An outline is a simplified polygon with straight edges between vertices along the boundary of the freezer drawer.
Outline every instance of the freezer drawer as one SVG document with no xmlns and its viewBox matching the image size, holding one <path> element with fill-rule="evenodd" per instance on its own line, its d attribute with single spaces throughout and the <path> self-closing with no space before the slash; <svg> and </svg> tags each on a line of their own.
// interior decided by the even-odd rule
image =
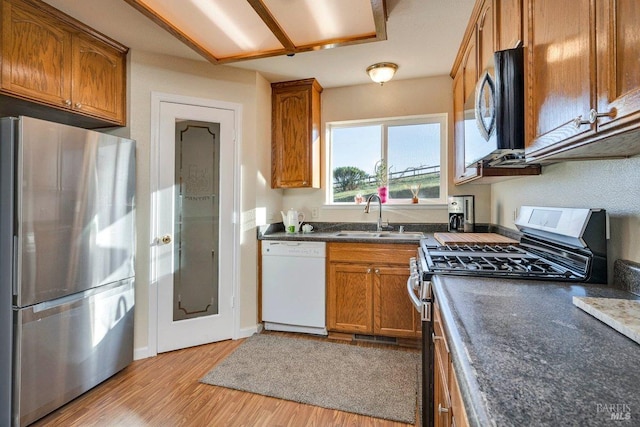
<svg viewBox="0 0 640 427">
<path fill-rule="evenodd" d="M 111 376 L 131 363 L 133 358 L 134 278 L 25 308 L 14 310 L 13 424 L 23 426 L 31 423 L 73 399 Z"/>
</svg>

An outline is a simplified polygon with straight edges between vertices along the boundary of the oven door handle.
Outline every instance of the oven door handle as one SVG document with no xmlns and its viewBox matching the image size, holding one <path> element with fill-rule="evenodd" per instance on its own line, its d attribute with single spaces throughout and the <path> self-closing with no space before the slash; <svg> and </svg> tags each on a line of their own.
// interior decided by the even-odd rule
<svg viewBox="0 0 640 427">
<path fill-rule="evenodd" d="M 410 276 L 407 280 L 407 291 L 410 298 L 414 306 L 418 312 L 422 312 L 422 302 L 417 296 L 414 291 L 412 282 L 414 278 Z"/>
<path fill-rule="evenodd" d="M 407 291 L 412 303 L 416 309 L 420 313 L 421 321 L 431 321 L 431 299 L 426 300 L 422 300 L 415 294 L 412 283 L 414 277 L 409 277 L 407 281 Z M 421 286 L 429 286 L 429 282 L 422 282 Z"/>
</svg>

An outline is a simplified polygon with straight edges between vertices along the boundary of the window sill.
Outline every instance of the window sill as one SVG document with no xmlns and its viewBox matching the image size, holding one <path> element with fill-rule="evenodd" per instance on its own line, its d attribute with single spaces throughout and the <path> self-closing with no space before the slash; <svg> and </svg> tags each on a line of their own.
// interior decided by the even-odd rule
<svg viewBox="0 0 640 427">
<path fill-rule="evenodd" d="M 438 210 L 446 210 L 448 206 L 446 202 L 440 202 L 438 203 L 419 203 L 415 204 L 411 203 L 383 203 L 383 210 L 427 210 L 431 209 Z M 326 204 L 322 205 L 321 209 L 350 210 L 362 210 L 366 206 L 366 202 L 358 204 L 354 203 L 332 204 Z M 372 204 L 377 207 L 377 201 Z"/>
</svg>

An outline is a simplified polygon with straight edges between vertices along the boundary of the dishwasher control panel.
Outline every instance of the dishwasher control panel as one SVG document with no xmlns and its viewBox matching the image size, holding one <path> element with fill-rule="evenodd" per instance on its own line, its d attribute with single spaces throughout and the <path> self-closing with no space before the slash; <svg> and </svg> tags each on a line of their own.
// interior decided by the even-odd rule
<svg viewBox="0 0 640 427">
<path fill-rule="evenodd" d="M 262 256 L 286 256 L 309 257 L 325 257 L 326 251 L 326 242 L 317 242 L 283 241 L 262 241 Z"/>
</svg>

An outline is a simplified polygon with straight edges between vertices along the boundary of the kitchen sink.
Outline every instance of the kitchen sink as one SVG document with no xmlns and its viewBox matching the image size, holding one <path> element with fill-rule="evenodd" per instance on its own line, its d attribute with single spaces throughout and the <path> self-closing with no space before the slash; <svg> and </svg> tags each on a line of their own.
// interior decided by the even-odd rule
<svg viewBox="0 0 640 427">
<path fill-rule="evenodd" d="M 420 232 L 402 232 L 402 233 L 395 231 L 340 231 L 335 234 L 334 237 L 357 238 L 387 239 L 414 239 L 418 240 L 424 237 L 424 234 Z"/>
<path fill-rule="evenodd" d="M 420 232 L 379 232 L 377 237 L 384 238 L 390 238 L 411 239 L 420 239 L 424 237 L 424 234 Z"/>
</svg>

